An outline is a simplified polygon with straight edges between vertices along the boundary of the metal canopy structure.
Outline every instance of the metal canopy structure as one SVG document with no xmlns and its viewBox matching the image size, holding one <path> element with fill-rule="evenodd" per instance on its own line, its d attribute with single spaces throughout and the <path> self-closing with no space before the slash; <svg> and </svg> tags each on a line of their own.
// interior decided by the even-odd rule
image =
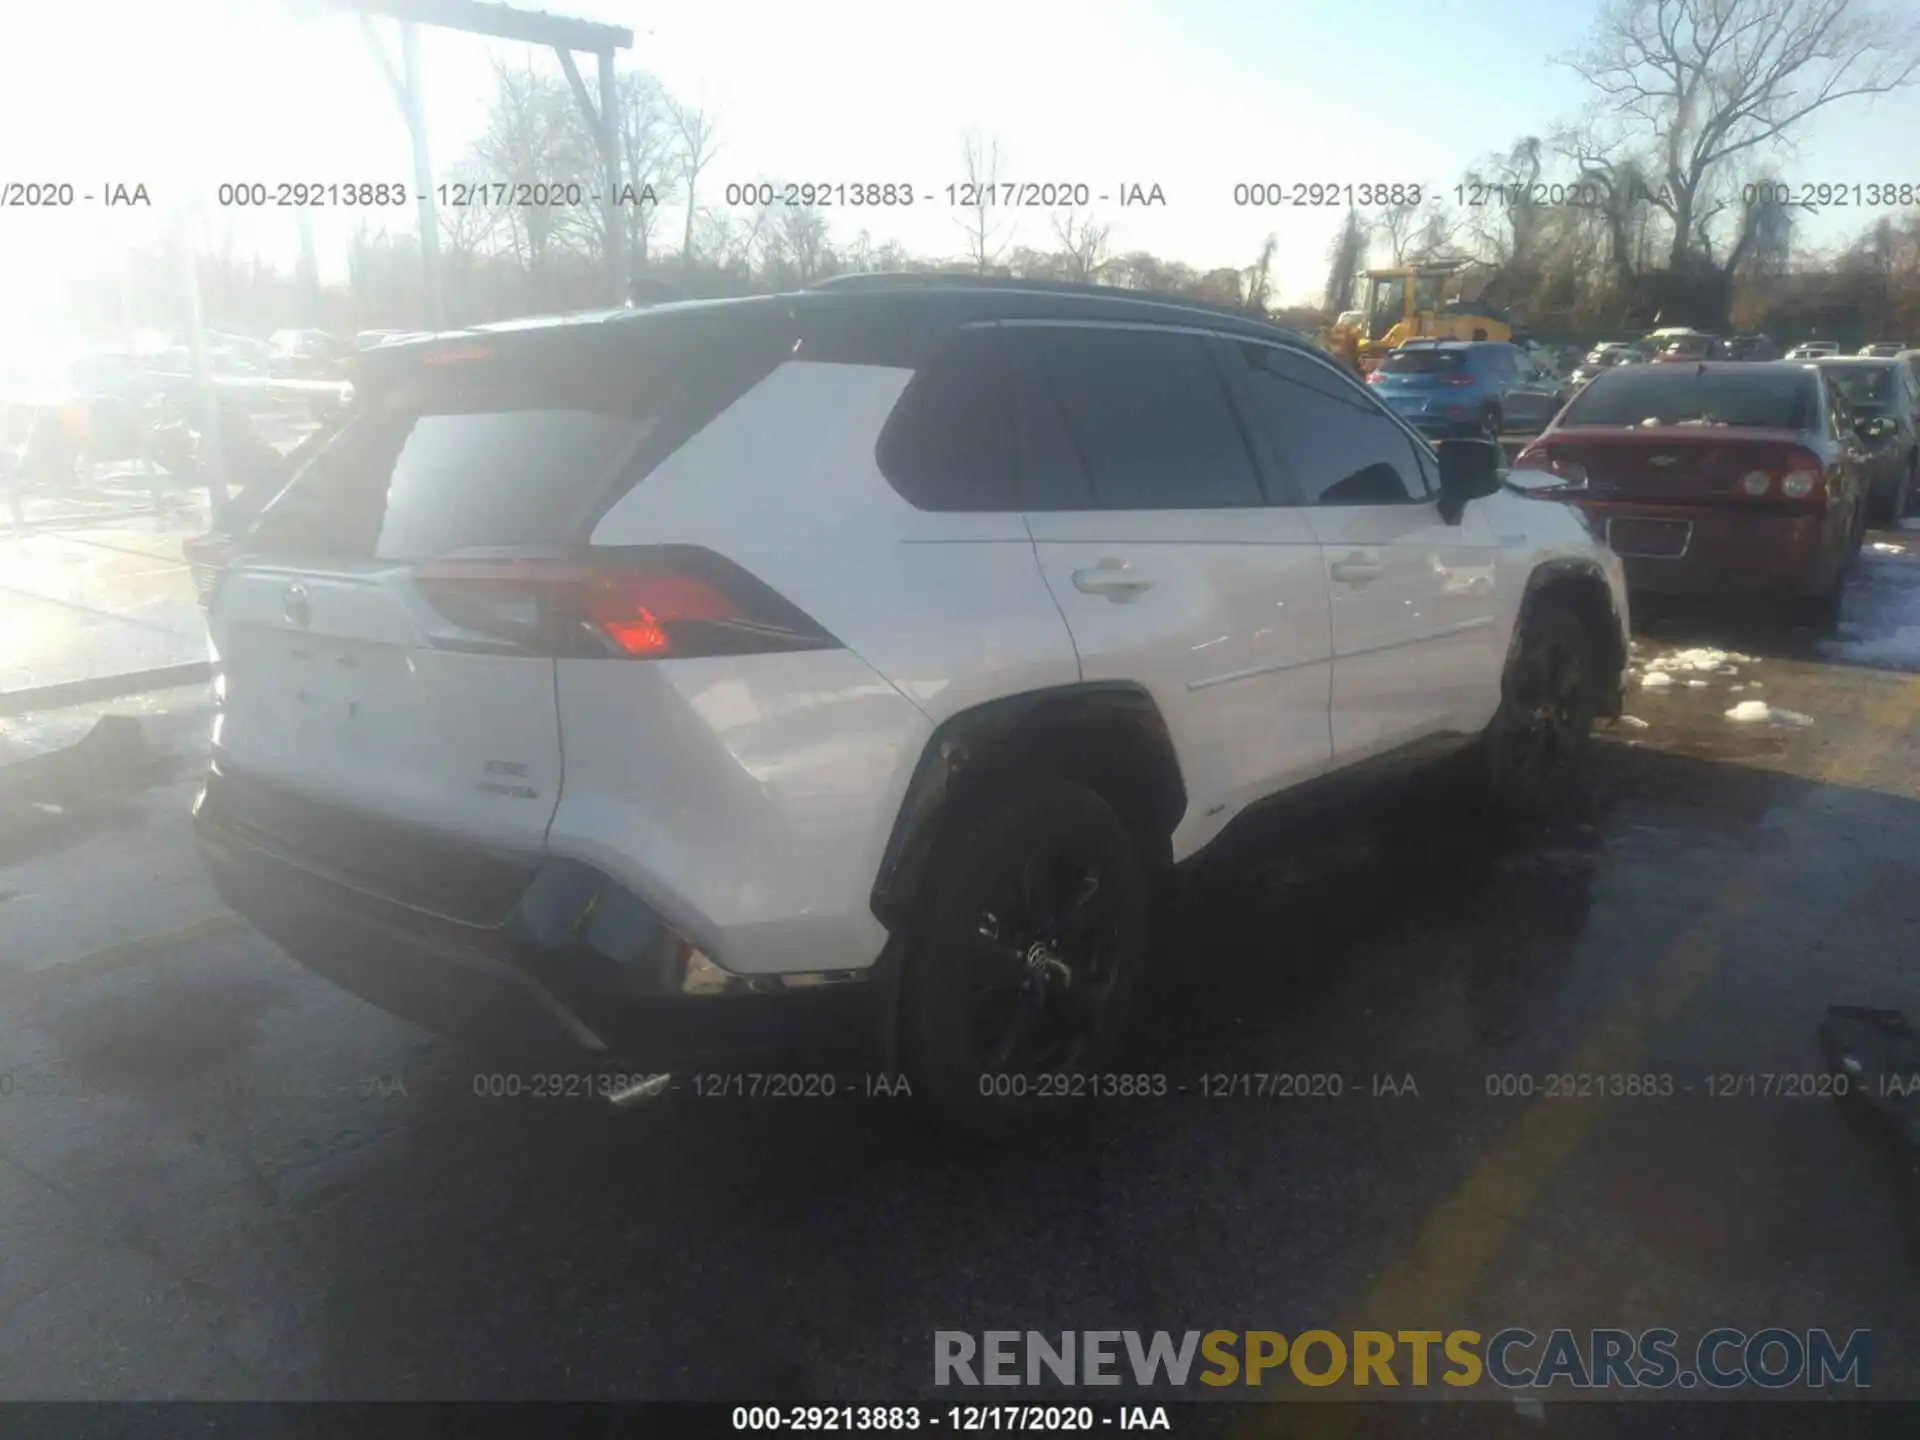
<svg viewBox="0 0 1920 1440">
<path fill-rule="evenodd" d="M 333 8 L 357 13 L 406 120 L 412 144 L 424 274 L 432 326 L 444 329 L 446 321 L 438 260 L 438 225 L 424 117 L 422 72 L 417 39 L 417 26 L 424 25 L 553 48 L 598 145 L 602 162 L 602 214 L 607 265 L 615 306 L 627 300 L 626 251 L 619 218 L 620 156 L 614 51 L 632 48 L 633 34 L 629 29 L 477 0 L 326 0 Z M 377 16 L 397 20 L 400 26 L 401 60 L 397 69 L 371 23 Z M 575 58 L 576 51 L 596 56 L 598 101 L 589 93 Z"/>
</svg>

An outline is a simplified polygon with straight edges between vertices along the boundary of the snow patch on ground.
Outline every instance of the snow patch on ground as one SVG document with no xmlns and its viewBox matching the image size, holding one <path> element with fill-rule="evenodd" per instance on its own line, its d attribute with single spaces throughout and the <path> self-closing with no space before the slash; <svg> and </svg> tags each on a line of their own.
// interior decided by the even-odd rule
<svg viewBox="0 0 1920 1440">
<path fill-rule="evenodd" d="M 1630 728 L 1643 730 L 1649 728 L 1649 722 L 1639 717 L 1630 715 L 1622 715 L 1620 719 L 1621 723 Z"/>
<path fill-rule="evenodd" d="M 1650 671 L 1642 677 L 1641 682 L 1642 688 L 1653 689 L 1669 688 L 1673 685 L 1672 677 L 1662 671 Z"/>
<path fill-rule="evenodd" d="M 1907 553 L 1904 547 L 1896 544 L 1875 541 L 1871 543 L 1868 548 L 1874 553 L 1886 555 L 1902 555 Z"/>
<path fill-rule="evenodd" d="M 1658 657 L 1650 663 L 1651 667 L 1665 672 L 1735 673 L 1730 667 L 1754 662 L 1754 657 L 1711 647 L 1696 647 L 1682 650 Z"/>
<path fill-rule="evenodd" d="M 1724 713 L 1725 717 L 1737 723 L 1754 723 L 1767 722 L 1799 728 L 1812 725 L 1814 721 L 1811 716 L 1788 710 L 1771 707 L 1763 700 L 1743 700 Z"/>
</svg>

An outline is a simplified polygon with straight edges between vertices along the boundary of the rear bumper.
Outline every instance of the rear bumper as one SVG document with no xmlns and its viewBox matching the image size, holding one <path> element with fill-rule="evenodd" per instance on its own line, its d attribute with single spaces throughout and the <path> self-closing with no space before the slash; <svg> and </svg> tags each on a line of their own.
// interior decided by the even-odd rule
<svg viewBox="0 0 1920 1440">
<path fill-rule="evenodd" d="M 753 1062 L 788 1053 L 870 1049 L 880 1032 L 887 968 L 751 979 L 729 975 L 702 956 L 639 899 L 593 868 L 569 861 L 489 857 L 486 877 L 456 844 L 420 837 L 410 882 L 444 855 L 448 872 L 463 871 L 431 892 L 413 882 L 405 900 L 286 841 L 286 826 L 271 835 L 257 825 L 256 784 L 214 769 L 194 810 L 195 832 L 203 860 L 222 898 L 307 967 L 392 1014 L 495 1053 L 533 1058 L 570 1056 L 595 1065 L 665 1069 Z M 513 886 L 510 904 L 464 905 L 479 878 Z M 288 797 L 279 792 L 273 813 L 285 817 Z"/>
<path fill-rule="evenodd" d="M 1614 516 L 1683 522 L 1690 527 L 1685 554 L 1676 557 L 1620 556 L 1631 592 L 1680 596 L 1735 594 L 1812 595 L 1831 583 L 1835 566 L 1843 562 L 1844 548 L 1836 515 L 1747 513 L 1711 506 L 1665 506 L 1568 498 L 1604 529 Z"/>
</svg>

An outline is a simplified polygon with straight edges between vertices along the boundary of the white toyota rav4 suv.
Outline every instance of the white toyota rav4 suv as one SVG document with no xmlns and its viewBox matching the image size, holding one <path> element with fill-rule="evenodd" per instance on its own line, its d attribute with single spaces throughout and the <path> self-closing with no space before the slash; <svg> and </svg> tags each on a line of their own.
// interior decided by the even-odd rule
<svg viewBox="0 0 1920 1440">
<path fill-rule="evenodd" d="M 584 1074 L 704 1065 L 847 1024 L 951 1109 L 975 1115 L 1000 1103 L 983 1073 L 1096 1072 L 1111 1059 L 1141 985 L 1154 878 L 1208 851 L 1260 802 L 1392 774 L 1405 761 L 1478 746 L 1497 795 L 1533 812 L 1554 807 L 1579 769 L 1595 714 L 1618 714 L 1628 641 L 1623 572 L 1573 509 L 1505 483 L 1498 449 L 1476 439 L 1429 445 L 1300 336 L 1226 311 L 1106 289 L 871 275 L 794 294 L 492 326 L 365 351 L 352 416 L 263 511 L 210 596 L 210 625 L 225 674 L 210 776 L 195 812 L 204 855 L 228 900 L 308 965 L 386 1008 L 452 1034 L 572 1049 Z"/>
</svg>

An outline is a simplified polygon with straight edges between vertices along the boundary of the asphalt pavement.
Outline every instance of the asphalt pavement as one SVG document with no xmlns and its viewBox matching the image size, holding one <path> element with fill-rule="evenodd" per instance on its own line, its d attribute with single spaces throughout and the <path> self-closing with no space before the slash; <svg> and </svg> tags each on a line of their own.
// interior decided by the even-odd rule
<svg viewBox="0 0 1920 1440">
<path fill-rule="evenodd" d="M 668 1100 L 615 1118 L 570 1100 L 483 1098 L 473 1060 L 315 979 L 226 911 L 202 878 L 187 829 L 209 697 L 193 689 L 141 701 L 157 740 L 133 784 L 98 789 L 70 778 L 0 795 L 0 1398 L 940 1399 L 931 1386 L 934 1330 L 1430 1328 L 1812 1326 L 1873 1331 L 1876 1394 L 1920 1399 L 1920 1308 L 1903 1177 L 1826 1099 L 1715 1093 L 1725 1078 L 1815 1071 L 1815 1025 L 1829 1003 L 1920 1007 L 1920 532 L 1872 535 L 1837 639 L 1820 643 L 1746 615 L 1648 614 L 1627 714 L 1602 735 L 1593 800 L 1576 823 L 1539 832 L 1497 826 L 1456 787 L 1423 789 L 1387 817 L 1273 848 L 1196 884 L 1160 929 L 1153 1000 L 1122 1068 L 1167 1079 L 1165 1098 L 1113 1101 L 1053 1140 L 1003 1148 L 955 1140 L 906 1099 Z M 1669 1075 L 1665 1098 L 1546 1099 L 1542 1076 Z M 0 746 L 31 750 L 118 707 L 0 721 Z M 1221 1076 L 1339 1075 L 1338 1098 L 1259 1098 Z"/>
</svg>

